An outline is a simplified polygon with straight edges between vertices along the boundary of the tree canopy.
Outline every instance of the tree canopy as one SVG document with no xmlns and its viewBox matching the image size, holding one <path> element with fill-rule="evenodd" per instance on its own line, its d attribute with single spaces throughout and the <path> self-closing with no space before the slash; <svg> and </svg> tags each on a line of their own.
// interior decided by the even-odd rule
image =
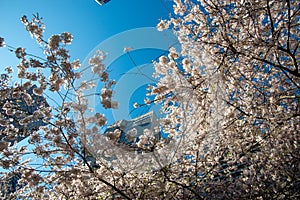
<svg viewBox="0 0 300 200">
<path fill-rule="evenodd" d="M 16 190 L 10 193 L 5 193 L 5 188 L 1 190 L 3 198 L 38 199 L 295 199 L 299 198 L 300 178 L 299 132 L 300 128 L 300 73 L 299 68 L 300 6 L 296 0 L 237 1 L 225 0 L 174 0 L 173 11 L 168 19 L 161 20 L 157 26 L 158 30 L 172 29 L 180 44 L 180 49 L 170 48 L 168 53 L 154 62 L 155 74 L 158 82 L 150 88 L 150 93 L 155 96 L 153 103 L 161 104 L 164 115 L 160 120 L 160 130 L 169 136 L 159 141 L 147 129 L 140 138 L 136 158 L 120 153 L 121 150 L 129 151 L 126 145 L 119 144 L 118 153 L 122 154 L 119 159 L 107 159 L 107 154 L 114 154 L 116 138 L 120 137 L 120 133 L 117 129 L 108 136 L 101 135 L 102 127 L 107 124 L 104 114 L 91 112 L 85 91 L 96 86 L 96 81 L 101 81 L 103 87 L 99 95 L 99 103 L 106 109 L 115 109 L 118 105 L 112 98 L 115 81 L 110 79 L 109 72 L 103 62 L 106 54 L 99 50 L 82 71 L 78 70 L 81 65 L 79 60 L 71 60 L 68 48 L 73 38 L 70 33 L 55 34 L 48 39 L 44 39 L 45 24 L 37 14 L 30 21 L 26 16 L 20 17 L 25 28 L 43 49 L 44 57 L 35 56 L 22 47 L 15 48 L 6 43 L 5 38 L 0 38 L 0 47 L 7 48 L 15 53 L 20 62 L 16 74 L 11 67 L 6 68 L 1 81 L 0 101 L 2 106 L 0 117 L 0 164 L 2 168 L 1 187 L 5 187 L 3 182 L 17 179 Z M 17 106 L 19 102 L 25 102 L 24 106 L 29 106 L 35 103 L 34 95 L 43 97 L 48 101 L 56 102 L 53 107 L 41 103 L 38 109 L 28 112 Z M 30 131 L 29 144 L 19 144 L 9 142 L 23 135 L 17 123 Z M 150 153 L 154 156 L 146 157 L 146 170 L 135 170 L 137 158 Z M 77 83 L 83 73 L 95 73 L 95 80 Z M 31 129 L 27 124 L 42 120 L 43 124 L 36 129 Z M 38 158 L 38 163 L 33 163 L 27 159 L 31 156 Z M 11 84 L 15 74 L 20 81 Z M 35 85 L 31 94 L 28 89 Z M 128 167 L 121 167 L 125 162 Z"/>
</svg>

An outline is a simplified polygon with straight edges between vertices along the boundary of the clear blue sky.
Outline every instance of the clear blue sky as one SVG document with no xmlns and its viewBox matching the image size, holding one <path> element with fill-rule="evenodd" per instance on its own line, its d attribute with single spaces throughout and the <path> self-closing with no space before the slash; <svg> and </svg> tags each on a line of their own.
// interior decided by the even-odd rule
<svg viewBox="0 0 300 200">
<path fill-rule="evenodd" d="M 25 30 L 19 19 L 23 14 L 29 17 L 38 12 L 43 17 L 47 27 L 46 28 L 45 36 L 49 36 L 53 34 L 65 31 L 70 32 L 74 35 L 73 43 L 70 49 L 73 57 L 83 60 L 88 53 L 99 43 L 107 38 L 116 34 L 130 29 L 142 27 L 156 26 L 159 19 L 168 17 L 168 6 L 170 10 L 171 0 L 112 0 L 105 5 L 100 6 L 93 0 L 4 0 L 0 0 L 0 6 L 1 10 L 0 15 L 0 37 L 3 37 L 7 43 L 13 46 L 23 46 L 29 49 L 35 47 L 34 43 L 31 39 L 29 35 Z M 6 50 L 0 49 L 0 65 L 11 65 L 10 60 L 13 56 L 7 58 Z"/>
<path fill-rule="evenodd" d="M 0 37 L 4 38 L 6 43 L 15 47 L 26 47 L 27 51 L 34 54 L 39 54 L 41 51 L 25 30 L 23 25 L 19 20 L 21 16 L 26 15 L 31 18 L 33 14 L 38 13 L 43 18 L 46 25 L 45 38 L 47 38 L 53 34 L 57 34 L 63 32 L 71 32 L 74 37 L 73 43 L 69 48 L 71 53 L 72 59 L 80 59 L 82 62 L 92 50 L 104 41 L 125 31 L 145 27 L 155 27 L 160 19 L 167 19 L 172 7 L 172 0 L 113 0 L 102 6 L 98 5 L 94 0 L 6 0 L 0 0 L 0 6 L 1 10 L 0 15 Z M 8 52 L 8 50 L 0 48 L 0 73 L 7 66 L 16 66 L 18 62 L 13 53 Z M 140 51 L 132 52 L 133 58 L 141 60 L 138 64 L 142 65 L 150 61 L 162 53 L 162 51 L 153 50 L 149 49 L 142 54 Z M 123 55 L 118 59 L 111 64 L 110 68 L 115 74 L 116 70 L 112 68 L 116 65 L 121 66 L 122 64 L 127 66 L 120 71 L 119 75 L 127 71 L 135 65 L 128 66 L 128 56 L 125 60 Z M 145 85 L 141 84 L 138 90 L 134 91 L 135 97 L 130 96 L 130 103 L 131 103 L 142 96 L 141 88 L 145 88 Z M 106 112 L 109 115 L 110 123 L 117 119 L 111 119 L 112 115 Z M 142 113 L 136 111 L 134 117 Z M 129 110 L 133 108 L 129 104 Z"/>
</svg>

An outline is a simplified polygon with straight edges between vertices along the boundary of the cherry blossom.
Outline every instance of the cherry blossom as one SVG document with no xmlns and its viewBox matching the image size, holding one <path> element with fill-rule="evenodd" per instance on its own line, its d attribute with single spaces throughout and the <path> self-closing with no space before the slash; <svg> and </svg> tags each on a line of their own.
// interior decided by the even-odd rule
<svg viewBox="0 0 300 200">
<path fill-rule="evenodd" d="M 94 95 L 105 110 L 117 108 L 118 103 L 113 101 L 115 81 L 110 79 L 109 72 L 104 63 L 107 54 L 99 50 L 90 59 L 89 66 L 81 66 L 80 60 L 72 60 L 68 48 L 74 37 L 68 32 L 53 35 L 48 39 L 44 38 L 45 24 L 37 14 L 30 21 L 26 16 L 20 17 L 25 28 L 43 49 L 44 57 L 35 56 L 22 47 L 9 47 L 9 42 L 0 37 L 0 47 L 12 50 L 20 62 L 15 73 L 6 69 L 8 79 L 0 82 L 0 101 L 1 106 L 0 119 L 0 165 L 3 169 L 3 181 L 18 176 L 17 190 L 13 193 L 1 195 L 7 199 L 223 199 L 299 199 L 299 132 L 300 128 L 299 89 L 299 6 L 296 1 L 255 0 L 251 1 L 174 0 L 173 12 L 168 19 L 162 19 L 157 26 L 158 30 L 172 28 L 180 44 L 179 50 L 173 47 L 153 63 L 157 82 L 148 88 L 153 98 L 145 98 L 145 105 L 135 103 L 135 107 L 145 106 L 154 102 L 161 105 L 161 113 L 160 125 L 153 131 L 145 129 L 141 135 L 137 135 L 137 129 L 131 129 L 125 137 L 131 145 L 121 142 L 122 130 L 118 128 L 103 133 L 107 125 L 107 118 L 103 113 L 91 112 L 87 96 Z M 47 98 L 52 107 L 42 102 L 36 111 L 22 110 L 19 103 L 21 99 L 29 107 L 35 104 L 35 96 Z M 84 73 L 93 73 L 95 79 L 75 84 Z M 97 81 L 103 86 L 96 94 L 88 94 L 89 89 L 95 87 Z M 28 136 L 28 143 L 17 144 L 11 141 Z M 43 125 L 28 129 L 33 121 L 43 121 Z M 11 74 L 23 80 L 12 84 Z M 165 137 L 156 137 L 155 133 L 161 131 Z M 34 85 L 33 94 L 26 91 Z M 128 53 L 129 49 L 123 49 Z"/>
</svg>

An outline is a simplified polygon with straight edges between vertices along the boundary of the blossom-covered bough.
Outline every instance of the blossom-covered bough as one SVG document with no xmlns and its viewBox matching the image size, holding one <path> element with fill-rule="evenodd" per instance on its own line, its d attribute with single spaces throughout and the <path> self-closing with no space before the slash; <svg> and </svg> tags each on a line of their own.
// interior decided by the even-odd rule
<svg viewBox="0 0 300 200">
<path fill-rule="evenodd" d="M 169 135 L 167 139 L 153 145 L 163 147 L 177 140 L 176 160 L 153 170 L 149 169 L 143 173 L 122 170 L 101 157 L 96 158 L 96 165 L 90 161 L 90 152 L 85 144 L 93 141 L 94 133 L 101 133 L 101 127 L 106 124 L 105 116 L 100 113 L 86 114 L 91 113 L 87 100 L 85 90 L 95 86 L 94 81 L 103 81 L 100 102 L 104 108 L 116 108 L 117 103 L 112 101 L 114 81 L 110 80 L 104 62 L 105 54 L 100 51 L 90 60 L 90 65 L 82 71 L 75 70 L 80 67 L 80 61 L 70 61 L 70 55 L 66 47 L 72 40 L 71 34 L 65 33 L 54 35 L 48 40 L 43 39 L 44 25 L 37 15 L 30 21 L 25 17 L 20 18 L 26 28 L 44 50 L 44 58 L 31 55 L 23 48 L 12 48 L 0 37 L 0 46 L 14 50 L 20 61 L 17 74 L 21 81 L 12 87 L 28 100 L 31 96 L 19 88 L 35 85 L 34 94 L 45 96 L 48 101 L 53 101 L 52 110 L 43 106 L 37 111 L 28 115 L 42 120 L 48 124 L 32 132 L 29 139 L 30 145 L 10 145 L 4 140 L 0 141 L 1 158 L 0 163 L 6 176 L 20 175 L 19 188 L 10 198 L 19 197 L 23 199 L 295 199 L 299 198 L 300 176 L 299 134 L 300 104 L 299 38 L 300 8 L 295 0 L 277 1 L 273 0 L 257 1 L 174 0 L 174 12 L 169 19 L 162 20 L 158 25 L 159 31 L 168 28 L 173 29 L 181 45 L 181 49 L 170 48 L 168 55 L 160 57 L 154 65 L 158 82 L 151 88 L 151 93 L 156 96 L 154 101 L 162 104 L 162 110 L 165 114 L 161 121 L 162 130 Z M 19 132 L 10 123 L 2 123 L 6 129 L 1 129 L 1 135 L 13 137 Z M 82 73 L 95 73 L 95 79 L 75 85 Z M 28 155 L 39 158 L 37 164 L 26 160 Z M 15 115 L 8 105 L 5 109 L 7 115 Z M 113 135 L 105 144 L 114 145 Z M 3 81 L 1 87 L 7 87 L 7 81 Z M 12 70 L 8 67 L 6 73 L 10 75 Z M 102 145 L 93 143 L 93 149 Z"/>
<path fill-rule="evenodd" d="M 169 58 L 164 58 L 156 65 L 158 72 L 162 77 L 154 93 L 162 96 L 168 93 L 173 93 L 165 101 L 166 108 L 170 110 L 170 104 L 176 105 L 168 114 L 169 129 L 184 124 L 191 132 L 184 132 L 189 139 L 193 134 L 196 142 L 186 144 L 186 150 L 190 149 L 195 165 L 186 173 L 189 180 L 195 174 L 194 181 L 188 180 L 190 187 L 209 198 L 247 199 L 252 198 L 295 198 L 299 196 L 296 188 L 299 187 L 299 174 L 297 169 L 299 165 L 299 80 L 300 76 L 299 65 L 299 15 L 300 7 L 295 1 L 184 1 L 175 0 L 174 11 L 174 17 L 169 20 L 163 20 L 158 25 L 158 29 L 173 28 L 178 37 L 182 48 L 180 54 L 183 60 L 179 64 L 171 53 Z"/>
<path fill-rule="evenodd" d="M 5 175 L 2 180 L 9 179 L 17 174 L 20 178 L 16 187 L 18 188 L 14 194 L 6 194 L 5 187 L 1 192 L 3 197 L 8 198 L 58 199 L 83 198 L 95 195 L 100 197 L 103 192 L 107 195 L 114 191 L 126 198 L 129 198 L 103 173 L 109 172 L 96 172 L 89 160 L 90 154 L 83 145 L 89 133 L 106 124 L 106 117 L 98 112 L 87 118 L 84 112 L 89 112 L 86 98 L 82 92 L 90 87 L 96 87 L 93 79 L 76 86 L 75 81 L 80 78 L 81 74 L 90 72 L 79 72 L 80 63 L 78 60 L 70 61 L 70 55 L 67 47 L 72 41 L 72 35 L 66 32 L 51 36 L 48 41 L 44 39 L 43 34 L 45 26 L 37 14 L 30 22 L 26 16 L 20 18 L 26 29 L 42 48 L 45 58 L 35 56 L 26 52 L 25 48 L 15 48 L 4 43 L 5 39 L 1 38 L 1 47 L 7 46 L 10 51 L 14 51 L 20 63 L 17 67 L 17 77 L 20 81 L 8 86 L 8 75 L 14 75 L 12 68 L 6 68 L 7 75 L 1 83 L 2 92 L 9 87 L 13 96 L 18 96 L 20 102 L 24 101 L 26 106 L 37 104 L 36 100 L 26 91 L 34 85 L 32 95 L 45 96 L 51 107 L 42 105 L 32 113 L 23 111 L 19 113 L 25 118 L 13 123 L 18 123 L 24 127 L 35 120 L 43 120 L 44 124 L 36 129 L 30 129 L 29 145 L 19 145 L 8 143 L 20 137 L 21 131 L 11 123 L 1 122 L 1 166 Z M 98 77 L 97 80 L 104 82 L 100 102 L 104 108 L 116 107 L 116 103 L 111 101 L 111 88 L 115 81 L 109 80 L 105 67 L 102 63 L 104 55 L 101 51 L 90 60 L 88 69 Z M 18 101 L 12 101 L 11 95 L 2 95 L 4 116 L 1 112 L 2 119 L 13 122 L 19 110 L 14 109 Z M 86 190 L 86 184 L 94 185 Z M 92 184 L 94 178 L 97 184 Z"/>
</svg>

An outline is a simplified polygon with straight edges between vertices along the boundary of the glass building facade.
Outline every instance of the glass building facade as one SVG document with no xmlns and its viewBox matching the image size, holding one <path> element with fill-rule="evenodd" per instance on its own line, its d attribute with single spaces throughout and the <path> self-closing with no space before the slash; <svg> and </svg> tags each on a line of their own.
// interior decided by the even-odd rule
<svg viewBox="0 0 300 200">
<path fill-rule="evenodd" d="M 111 0 L 95 0 L 99 5 L 103 5 L 109 2 Z"/>
</svg>

